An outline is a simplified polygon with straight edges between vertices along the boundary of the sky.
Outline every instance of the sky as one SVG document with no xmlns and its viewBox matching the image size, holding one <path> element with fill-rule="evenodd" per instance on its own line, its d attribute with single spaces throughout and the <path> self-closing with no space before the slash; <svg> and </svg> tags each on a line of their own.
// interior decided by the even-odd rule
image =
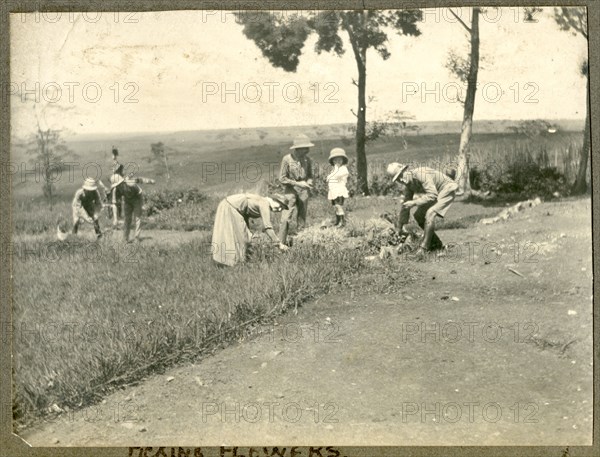
<svg viewBox="0 0 600 457">
<path fill-rule="evenodd" d="M 321 124 L 355 122 L 358 89 L 351 83 L 357 75 L 356 62 L 345 36 L 345 55 L 314 52 L 314 35 L 308 39 L 295 74 L 272 67 L 253 42 L 246 38 L 231 11 L 175 11 L 141 13 L 19 13 L 11 15 L 11 82 L 2 95 L 10 94 L 12 135 L 20 136 L 32 132 L 38 118 L 43 128 L 62 129 L 68 136 L 83 134 L 169 131 Z M 585 81 L 578 71 L 587 54 L 587 42 L 583 37 L 558 30 L 550 7 L 535 16 L 537 23 L 526 23 L 521 9 L 515 8 L 490 9 L 480 20 L 481 64 L 474 119 L 583 119 L 585 115 Z M 462 120 L 463 107 L 455 98 L 459 91 L 464 95 L 466 88 L 444 68 L 450 50 L 466 56 L 468 48 L 467 33 L 446 9 L 428 9 L 419 27 L 422 33 L 419 37 L 404 37 L 390 31 L 388 45 L 391 56 L 386 62 L 371 48 L 367 57 L 368 119 L 384 119 L 392 110 L 406 111 L 418 121 Z M 466 23 L 470 20 L 468 7 L 458 10 Z"/>
</svg>

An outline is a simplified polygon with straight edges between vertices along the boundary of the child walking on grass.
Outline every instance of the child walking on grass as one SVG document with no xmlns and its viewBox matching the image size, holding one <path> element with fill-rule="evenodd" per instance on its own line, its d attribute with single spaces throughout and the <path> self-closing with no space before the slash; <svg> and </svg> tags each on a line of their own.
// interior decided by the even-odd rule
<svg viewBox="0 0 600 457">
<path fill-rule="evenodd" d="M 346 166 L 348 159 L 345 152 L 342 148 L 335 148 L 331 150 L 329 157 L 329 163 L 333 166 L 333 170 L 326 178 L 328 185 L 328 199 L 335 208 L 336 222 L 335 227 L 343 227 L 345 224 L 344 201 L 349 195 L 346 185 L 349 174 L 348 168 Z"/>
</svg>

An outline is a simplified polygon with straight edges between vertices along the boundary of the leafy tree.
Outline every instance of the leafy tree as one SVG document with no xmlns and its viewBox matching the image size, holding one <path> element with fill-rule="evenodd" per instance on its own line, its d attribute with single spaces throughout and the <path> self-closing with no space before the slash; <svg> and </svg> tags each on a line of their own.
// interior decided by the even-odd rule
<svg viewBox="0 0 600 457">
<path fill-rule="evenodd" d="M 578 173 L 572 189 L 573 193 L 578 194 L 585 193 L 587 189 L 586 177 L 587 173 L 587 166 L 590 154 L 590 90 L 587 58 L 582 64 L 580 70 L 580 74 L 586 78 L 586 114 L 583 145 L 580 151 L 580 159 Z M 556 7 L 554 10 L 554 18 L 556 22 L 561 30 L 570 32 L 574 35 L 579 35 L 588 40 L 587 14 L 586 7 Z"/>
<path fill-rule="evenodd" d="M 55 192 L 55 182 L 62 173 L 63 163 L 69 157 L 73 158 L 75 155 L 73 151 L 67 147 L 64 141 L 61 137 L 61 131 L 48 128 L 42 129 L 38 121 L 37 128 L 37 132 L 31 136 L 29 140 L 26 144 L 27 152 L 31 157 L 30 162 L 35 166 L 36 170 L 39 169 L 42 175 L 42 188 L 43 194 L 49 203 L 51 208 L 53 207 L 53 200 Z"/>
<path fill-rule="evenodd" d="M 459 187 L 457 192 L 459 195 L 470 192 L 471 188 L 469 180 L 469 159 L 468 150 L 472 134 L 472 128 L 477 82 L 480 60 L 479 16 L 481 11 L 480 7 L 472 7 L 470 27 L 451 8 L 449 10 L 467 32 L 470 45 L 469 55 L 467 59 L 463 58 L 456 54 L 451 53 L 446 64 L 447 69 L 456 76 L 460 80 L 467 83 L 467 89 L 465 98 L 463 102 L 464 106 L 458 155 L 457 156 L 457 164 L 459 172 L 457 179 Z"/>
<path fill-rule="evenodd" d="M 255 43 L 272 65 L 289 72 L 296 72 L 302 49 L 306 40 L 311 33 L 316 33 L 318 37 L 315 47 L 316 53 L 331 52 L 341 57 L 345 51 L 342 35 L 347 35 L 357 66 L 358 79 L 352 82 L 358 87 L 358 111 L 354 113 L 357 119 L 356 132 L 357 185 L 359 191 L 366 195 L 370 194 L 367 179 L 367 161 L 365 147 L 366 139 L 366 96 L 367 52 L 371 47 L 385 60 L 391 56 L 386 44 L 388 39 L 386 29 L 391 29 L 400 35 L 415 36 L 421 35 L 416 23 L 422 20 L 422 12 L 418 9 L 401 9 L 389 11 L 367 10 L 341 11 L 329 11 L 310 13 L 305 17 L 298 15 L 292 15 L 288 17 L 275 17 L 271 14 L 259 15 L 241 12 L 237 14 L 238 22 L 244 25 L 243 34 Z"/>
<path fill-rule="evenodd" d="M 467 32 L 469 43 L 469 53 L 467 59 L 451 51 L 445 67 L 461 81 L 467 84 L 467 89 L 465 99 L 461 101 L 464 107 L 460 141 L 457 157 L 457 164 L 459 172 L 458 179 L 459 188 L 457 194 L 471 193 L 469 165 L 469 147 L 472 134 L 472 129 L 478 73 L 480 68 L 480 41 L 479 16 L 486 9 L 474 6 L 471 10 L 471 20 L 469 25 L 449 7 L 450 12 Z M 541 9 L 537 7 L 523 7 L 525 22 L 538 22 L 533 18 Z"/>
</svg>

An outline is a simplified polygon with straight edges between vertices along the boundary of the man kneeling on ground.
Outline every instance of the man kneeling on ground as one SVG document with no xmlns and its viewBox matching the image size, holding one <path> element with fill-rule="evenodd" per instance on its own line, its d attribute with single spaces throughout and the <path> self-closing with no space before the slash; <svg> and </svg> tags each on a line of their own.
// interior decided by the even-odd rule
<svg viewBox="0 0 600 457">
<path fill-rule="evenodd" d="M 401 207 L 399 219 L 399 227 L 401 231 L 408 222 L 410 214 L 410 208 L 417 206 L 414 217 L 418 224 L 424 231 L 423 239 L 415 254 L 418 259 L 423 259 L 428 252 L 443 249 L 442 242 L 435 232 L 436 217 L 444 217 L 455 198 L 458 184 L 443 173 L 428 167 L 418 167 L 412 168 L 407 165 L 398 163 L 392 163 L 388 165 L 387 172 L 392 177 L 392 181 L 403 185 L 403 194 L 401 198 Z M 414 193 L 425 194 L 419 198 L 413 199 Z"/>
</svg>

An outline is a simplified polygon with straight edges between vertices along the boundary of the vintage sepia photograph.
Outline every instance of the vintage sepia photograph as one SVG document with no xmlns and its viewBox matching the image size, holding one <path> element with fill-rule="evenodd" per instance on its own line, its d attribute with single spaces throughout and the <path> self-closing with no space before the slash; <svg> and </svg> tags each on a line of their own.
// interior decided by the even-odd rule
<svg viewBox="0 0 600 457">
<path fill-rule="evenodd" d="M 10 234 L 2 237 L 1 256 L 10 266 L 10 314 L 2 317 L 3 350 L 12 353 L 12 398 L 2 404 L 3 414 L 12 417 L 12 432 L 30 447 L 128 447 L 129 457 L 354 457 L 343 446 L 592 446 L 593 424 L 593 303 L 590 93 L 588 10 L 585 6 L 478 6 L 419 8 L 395 9 L 210 9 L 158 11 L 33 10 L 10 12 L 10 80 L 1 87 L 3 103 L 10 105 L 10 157 L 2 157 L 1 180 L 10 183 Z"/>
</svg>

